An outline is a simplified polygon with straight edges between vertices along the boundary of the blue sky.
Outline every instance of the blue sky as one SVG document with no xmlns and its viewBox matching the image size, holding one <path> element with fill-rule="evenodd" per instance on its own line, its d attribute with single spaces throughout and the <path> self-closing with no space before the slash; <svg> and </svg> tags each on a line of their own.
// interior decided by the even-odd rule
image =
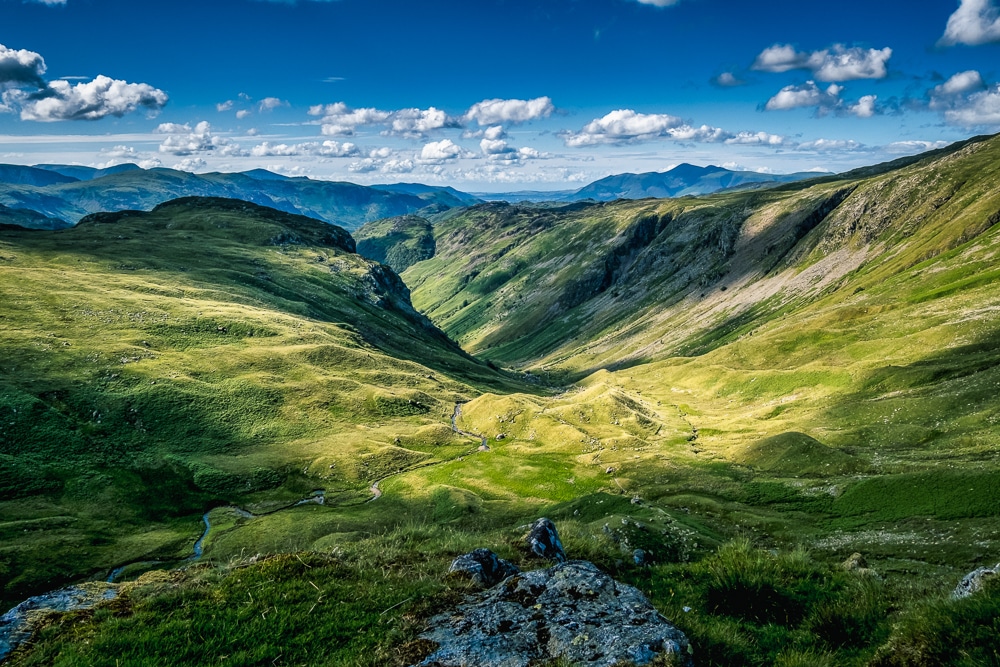
<svg viewBox="0 0 1000 667">
<path fill-rule="evenodd" d="M 612 173 L 665 170 L 681 162 L 780 172 L 847 169 L 933 148 L 977 134 L 1000 131 L 1000 11 L 995 0 L 842 0 L 832 3 L 773 0 L 422 0 L 201 0 L 0 0 L 0 162 L 27 164 L 54 162 L 103 166 L 124 162 L 201 171 L 237 171 L 261 167 L 283 173 L 363 183 L 417 181 L 476 191 L 571 188 Z"/>
</svg>

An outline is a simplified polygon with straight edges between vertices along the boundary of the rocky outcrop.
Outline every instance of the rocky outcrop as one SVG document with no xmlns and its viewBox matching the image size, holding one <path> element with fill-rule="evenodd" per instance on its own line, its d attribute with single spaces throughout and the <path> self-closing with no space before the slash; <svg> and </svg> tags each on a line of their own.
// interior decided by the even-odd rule
<svg viewBox="0 0 1000 667">
<path fill-rule="evenodd" d="M 952 599 L 959 599 L 968 597 L 976 593 L 982 589 L 987 580 L 1000 574 L 1000 564 L 990 568 L 979 568 L 965 575 L 953 592 Z"/>
<path fill-rule="evenodd" d="M 526 539 L 530 552 L 544 559 L 562 562 L 566 561 L 566 555 L 554 524 L 551 520 L 543 517 L 539 519 L 532 524 Z"/>
<path fill-rule="evenodd" d="M 474 585 L 482 589 L 491 588 L 508 577 L 520 573 L 519 569 L 508 561 L 501 559 L 494 553 L 488 549 L 480 548 L 456 558 L 452 563 L 449 572 L 452 576 L 470 581 Z"/>
<path fill-rule="evenodd" d="M 620 664 L 646 665 L 661 656 L 674 658 L 676 665 L 692 665 L 689 644 L 685 635 L 666 620 L 637 588 L 617 582 L 587 561 L 569 561 L 552 567 L 511 576 L 493 588 L 470 597 L 454 611 L 431 618 L 429 629 L 420 637 L 437 645 L 436 651 L 419 663 L 419 667 L 524 667 L 558 658 L 589 667 L 609 667 Z"/>
<path fill-rule="evenodd" d="M 19 604 L 0 617 L 0 661 L 4 660 L 18 645 L 29 639 L 44 617 L 55 612 L 64 612 L 90 608 L 99 602 L 112 599 L 117 595 L 117 585 L 108 583 L 89 582 L 78 586 L 72 586 L 42 595 L 30 598 Z"/>
</svg>

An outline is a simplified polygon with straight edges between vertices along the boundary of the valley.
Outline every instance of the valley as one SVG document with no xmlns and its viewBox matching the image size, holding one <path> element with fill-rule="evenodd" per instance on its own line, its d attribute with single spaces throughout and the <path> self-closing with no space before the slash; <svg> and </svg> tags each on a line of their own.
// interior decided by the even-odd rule
<svg viewBox="0 0 1000 667">
<path fill-rule="evenodd" d="M 1000 549 L 999 345 L 1000 137 L 992 135 L 879 167 L 771 187 L 674 198 L 524 205 L 473 202 L 370 222 L 351 234 L 326 222 L 233 199 L 187 196 L 142 212 L 93 213 L 68 230 L 0 229 L 0 590 L 4 611 L 25 598 L 125 566 L 119 598 L 107 606 L 55 619 L 11 658 L 11 664 L 174 664 L 185 660 L 213 664 L 414 664 L 426 655 L 416 637 L 424 621 L 465 592 L 446 577 L 448 562 L 458 554 L 483 545 L 527 568 L 539 566 L 517 546 L 525 525 L 541 515 L 556 521 L 571 558 L 586 558 L 640 589 L 691 638 L 697 664 L 865 665 L 974 664 L 997 644 L 958 636 L 961 624 L 987 628 L 999 602 L 995 589 L 976 603 L 948 601 L 965 572 L 996 563 Z M 181 564 L 199 540 L 202 558 L 183 569 L 163 569 L 150 561 Z M 858 551 L 872 576 L 839 566 Z M 198 649 L 181 638 L 190 626 L 208 637 Z M 649 562 L 633 562 L 635 548 L 649 553 Z"/>
</svg>

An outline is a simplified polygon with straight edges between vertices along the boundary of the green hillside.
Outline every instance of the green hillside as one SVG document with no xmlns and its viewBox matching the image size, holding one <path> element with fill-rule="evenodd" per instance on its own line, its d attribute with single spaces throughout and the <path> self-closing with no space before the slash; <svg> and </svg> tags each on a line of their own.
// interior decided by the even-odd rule
<svg viewBox="0 0 1000 667">
<path fill-rule="evenodd" d="M 388 265 L 398 273 L 403 271 L 419 261 L 432 258 L 435 252 L 435 243 L 433 229 L 429 221 L 421 217 L 412 215 L 385 219 L 366 224 L 353 233 L 358 245 L 358 253 L 372 260 Z"/>
<path fill-rule="evenodd" d="M 988 136 L 913 160 L 766 191 L 542 208 L 487 203 L 441 218 L 433 227 L 435 254 L 403 271 L 415 308 L 394 273 L 352 253 L 353 240 L 321 223 L 234 202 L 181 200 L 144 214 L 97 216 L 63 232 L 3 232 L 0 257 L 5 425 L 0 520 L 7 585 L 5 600 L 130 562 L 120 599 L 104 609 L 62 617 L 15 657 L 15 664 L 150 664 L 210 664 L 411 665 L 428 653 L 417 637 L 426 618 L 453 605 L 466 589 L 445 576 L 452 557 L 485 546 L 525 567 L 539 567 L 519 547 L 525 524 L 543 514 L 557 522 L 570 557 L 586 558 L 641 590 L 692 639 L 699 665 L 860 665 L 991 664 L 997 653 L 998 586 L 966 601 L 947 598 L 963 573 L 996 562 L 1000 544 L 1000 464 L 996 423 L 1000 410 L 1000 272 L 1000 138 Z M 362 235 L 371 256 L 426 238 L 426 222 L 397 218 L 371 225 Z M 200 566 L 163 572 L 191 553 L 204 509 L 211 521 Z M 175 657 L 193 626 L 203 641 Z M 857 551 L 868 564 L 848 570 L 840 565 Z M 321 488 L 324 502 L 291 506 Z M 492 364 L 468 357 L 444 333 Z M 634 564 L 636 547 L 651 555 L 649 564 Z"/>
<path fill-rule="evenodd" d="M 354 254 L 354 241 L 341 229 L 313 220 L 230 200 L 185 199 L 162 205 L 150 213 L 99 214 L 86 218 L 78 227 L 58 232 L 3 231 L 0 235 L 0 415 L 0 516 L 3 599 L 9 603 L 62 582 L 131 561 L 185 558 L 198 534 L 201 512 L 216 503 L 289 503 L 320 487 L 348 499 L 365 500 L 372 480 L 385 471 L 430 461 L 469 444 L 446 427 L 455 403 L 511 384 L 494 372 L 468 357 L 410 307 L 406 288 L 393 273 Z"/>
</svg>

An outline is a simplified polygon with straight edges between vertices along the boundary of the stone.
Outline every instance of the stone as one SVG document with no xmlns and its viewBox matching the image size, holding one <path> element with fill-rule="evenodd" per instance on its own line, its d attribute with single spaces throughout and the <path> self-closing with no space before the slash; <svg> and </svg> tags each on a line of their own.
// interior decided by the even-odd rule
<svg viewBox="0 0 1000 667">
<path fill-rule="evenodd" d="M 481 548 L 457 557 L 452 563 L 448 573 L 454 576 L 468 580 L 476 586 L 483 589 L 493 587 L 508 577 L 520 573 L 519 568 L 507 561 L 500 558 L 489 549 Z"/>
<path fill-rule="evenodd" d="M 112 583 L 89 582 L 76 586 L 71 586 L 25 600 L 0 617 L 0 663 L 19 645 L 28 640 L 49 614 L 90 608 L 100 602 L 113 599 L 117 596 L 118 586 Z"/>
<path fill-rule="evenodd" d="M 543 517 L 534 522 L 531 527 L 526 539 L 529 550 L 534 554 L 544 559 L 562 562 L 566 561 L 566 555 L 554 523 L 550 520 Z"/>
<path fill-rule="evenodd" d="M 688 640 L 683 633 L 667 621 L 638 589 L 618 582 L 587 561 L 568 561 L 549 568 L 517 574 L 491 589 L 470 596 L 452 612 L 433 617 L 421 638 L 437 645 L 433 653 L 418 663 L 417 667 L 526 667 L 561 658 L 569 663 L 599 667 L 610 667 L 617 664 L 647 665 L 661 656 L 674 658 L 674 664 L 687 667 L 692 664 Z"/>
<path fill-rule="evenodd" d="M 638 548 L 633 551 L 633 562 L 638 566 L 645 566 L 649 564 L 651 560 L 649 555 L 644 549 Z"/>
<path fill-rule="evenodd" d="M 855 552 L 846 560 L 841 565 L 842 568 L 849 571 L 860 570 L 864 570 L 868 569 L 868 563 L 862 554 Z"/>
<path fill-rule="evenodd" d="M 952 599 L 960 599 L 968 597 L 976 593 L 982 589 L 986 581 L 991 578 L 1000 574 L 1000 564 L 990 568 L 979 568 L 965 575 L 953 592 Z"/>
</svg>

